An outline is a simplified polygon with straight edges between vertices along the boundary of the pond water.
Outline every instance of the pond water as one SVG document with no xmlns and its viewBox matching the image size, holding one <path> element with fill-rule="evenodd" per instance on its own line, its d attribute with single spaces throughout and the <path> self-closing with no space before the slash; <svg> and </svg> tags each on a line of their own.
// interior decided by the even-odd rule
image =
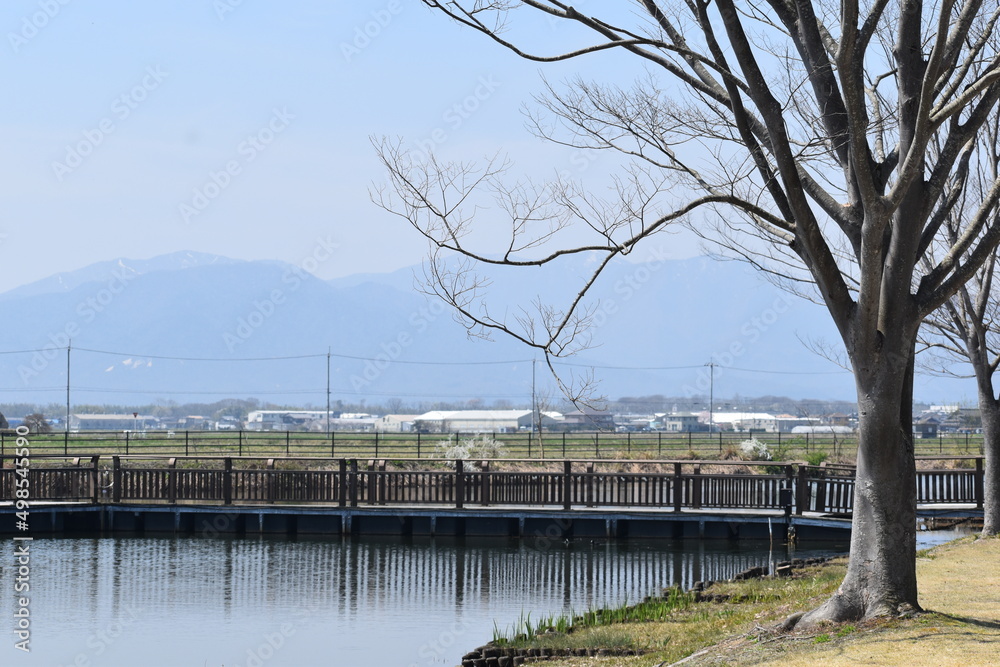
<svg viewBox="0 0 1000 667">
<path fill-rule="evenodd" d="M 637 600 L 675 583 L 687 588 L 697 580 L 727 578 L 741 569 L 787 558 L 787 551 L 770 552 L 767 543 L 696 542 L 612 542 L 579 540 L 539 550 L 516 541 L 430 540 L 423 541 L 234 539 L 121 537 L 113 538 L 36 539 L 30 543 L 30 654 L 15 648 L 14 620 L 0 650 L 1 665 L 70 666 L 157 666 L 260 667 L 324 665 L 343 666 L 416 667 L 459 664 L 462 653 L 491 640 L 495 625 L 506 629 L 521 616 L 572 612 Z M 16 544 L 8 539 L 0 544 L 0 615 L 11 620 L 18 608 Z M 819 546 L 799 545 L 795 557 L 841 553 L 847 546 L 826 544 Z"/>
</svg>

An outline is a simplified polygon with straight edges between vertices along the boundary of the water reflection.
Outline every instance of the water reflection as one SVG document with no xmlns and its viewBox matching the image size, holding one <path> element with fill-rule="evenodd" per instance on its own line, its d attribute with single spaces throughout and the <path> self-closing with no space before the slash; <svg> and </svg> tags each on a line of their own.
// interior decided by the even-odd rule
<svg viewBox="0 0 1000 667">
<path fill-rule="evenodd" d="M 530 610 L 533 614 L 576 611 L 639 599 L 673 583 L 688 588 L 697 580 L 728 578 L 741 569 L 787 557 L 785 553 L 769 554 L 766 544 L 685 542 L 617 543 L 580 541 L 540 551 L 509 541 L 344 541 L 220 540 L 181 538 L 38 539 L 32 543 L 31 579 L 32 653 L 27 655 L 13 649 L 13 639 L 0 649 L 0 665 L 248 665 L 392 665 L 457 664 L 463 652 L 490 639 L 495 618 L 502 627 Z M 0 545 L 0 590 L 12 592 L 0 597 L 0 614 L 10 619 L 14 609 L 13 542 Z M 811 556 L 815 551 L 801 548 L 796 555 Z"/>
</svg>

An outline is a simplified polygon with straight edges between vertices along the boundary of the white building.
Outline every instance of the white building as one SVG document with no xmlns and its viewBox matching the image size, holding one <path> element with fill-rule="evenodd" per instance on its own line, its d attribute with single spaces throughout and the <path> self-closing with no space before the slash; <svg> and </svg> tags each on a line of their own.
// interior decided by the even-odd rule
<svg viewBox="0 0 1000 667">
<path fill-rule="evenodd" d="M 260 410 L 250 412 L 247 417 L 246 429 L 256 431 L 281 431 L 304 430 L 309 423 L 318 420 L 325 420 L 327 416 L 326 410 L 316 411 L 288 410 Z"/>
<path fill-rule="evenodd" d="M 418 416 L 414 422 L 414 428 L 423 432 L 456 432 L 475 433 L 510 432 L 533 427 L 534 423 L 532 410 L 458 410 L 456 411 L 434 411 Z M 559 425 L 561 414 L 552 412 L 543 412 L 541 416 L 543 429 Z"/>
</svg>

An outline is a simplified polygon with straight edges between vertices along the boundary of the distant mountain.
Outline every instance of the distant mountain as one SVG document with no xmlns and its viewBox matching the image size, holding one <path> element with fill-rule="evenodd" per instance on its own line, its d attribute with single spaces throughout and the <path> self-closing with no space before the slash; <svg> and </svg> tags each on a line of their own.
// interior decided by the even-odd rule
<svg viewBox="0 0 1000 667">
<path fill-rule="evenodd" d="M 120 259 L 96 263 L 75 271 L 59 273 L 44 279 L 18 287 L 0 295 L 0 302 L 8 298 L 27 297 L 43 294 L 68 292 L 84 284 L 109 280 L 118 275 L 135 276 L 153 272 L 177 270 L 215 264 L 231 264 L 239 261 L 216 255 L 186 251 L 181 251 L 144 260 L 132 260 Z"/>
<path fill-rule="evenodd" d="M 242 261 L 196 253 L 177 253 L 147 260 L 114 260 L 58 275 L 0 294 L 6 324 L 0 335 L 0 402 L 62 402 L 66 386 L 66 344 L 72 339 L 70 388 L 73 403 L 141 403 L 155 400 L 202 401 L 248 396 L 288 404 L 325 406 L 329 358 L 331 401 L 382 403 L 393 397 L 409 403 L 472 399 L 527 404 L 532 392 L 532 350 L 498 334 L 494 342 L 472 339 L 439 302 L 429 300 L 413 288 L 415 269 L 323 281 L 290 264 L 273 261 Z M 593 373 L 607 397 L 661 394 L 675 396 L 787 395 L 798 398 L 854 399 L 851 377 L 808 350 L 801 340 L 839 340 L 824 309 L 776 290 L 743 264 L 704 260 L 653 260 L 641 263 L 619 261 L 610 265 L 588 300 L 592 309 L 591 348 L 556 365 L 564 376 Z M 529 269 L 496 273 L 491 290 L 491 313 L 514 315 L 540 295 L 547 303 L 568 303 L 593 265 L 593 258 L 580 255 L 551 270 Z M 916 397 L 938 402 L 955 399 L 955 389 L 938 380 L 921 379 Z M 533 378 L 540 393 L 555 393 L 546 370 L 538 364 Z"/>
</svg>

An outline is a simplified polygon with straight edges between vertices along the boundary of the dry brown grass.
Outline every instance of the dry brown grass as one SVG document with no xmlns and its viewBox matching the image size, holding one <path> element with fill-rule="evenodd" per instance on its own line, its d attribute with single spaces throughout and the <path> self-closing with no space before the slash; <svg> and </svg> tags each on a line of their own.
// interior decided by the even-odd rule
<svg viewBox="0 0 1000 667">
<path fill-rule="evenodd" d="M 728 618 L 719 618 L 704 611 L 722 610 L 729 605 L 707 607 L 695 616 L 679 615 L 674 623 L 631 624 L 618 627 L 630 635 L 635 645 L 653 651 L 645 656 L 622 658 L 577 658 L 545 663 L 561 667 L 664 667 L 692 652 L 696 646 L 706 647 L 683 661 L 684 667 L 711 665 L 780 665 L 784 666 L 923 665 L 1000 665 L 1000 539 L 967 538 L 935 548 L 918 559 L 920 601 L 926 612 L 912 619 L 832 626 L 819 632 L 783 634 L 775 630 L 779 620 L 805 603 L 811 606 L 819 603 L 833 589 L 818 578 L 808 587 L 803 580 L 781 593 L 781 602 L 762 603 L 753 608 L 734 605 Z M 679 656 L 676 652 L 678 642 L 692 648 Z M 829 568 L 842 577 L 842 565 Z M 756 587 L 781 584 L 749 583 Z M 736 587 L 748 584 L 725 584 Z"/>
</svg>

